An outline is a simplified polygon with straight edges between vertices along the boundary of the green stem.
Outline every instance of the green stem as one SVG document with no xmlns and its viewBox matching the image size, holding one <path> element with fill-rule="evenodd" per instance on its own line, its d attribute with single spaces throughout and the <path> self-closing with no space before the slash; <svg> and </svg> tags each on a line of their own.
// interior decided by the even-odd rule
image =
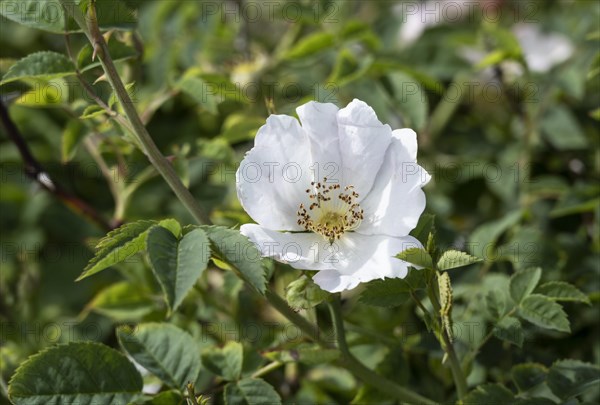
<svg viewBox="0 0 600 405">
<path fill-rule="evenodd" d="M 338 347 L 342 355 L 341 364 L 347 368 L 350 372 L 367 384 L 401 401 L 413 404 L 435 405 L 437 403 L 412 391 L 402 387 L 391 381 L 379 375 L 372 370 L 363 365 L 350 351 L 346 340 L 339 293 L 337 294 L 329 305 L 332 320 Z"/>
<path fill-rule="evenodd" d="M 321 337 L 318 329 L 312 324 L 292 309 L 289 306 L 286 301 L 277 294 L 268 288 L 265 293 L 265 296 L 269 303 L 280 313 L 291 322 L 298 326 L 302 332 L 306 334 L 309 338 L 323 347 L 328 348 L 332 346 Z"/>
<path fill-rule="evenodd" d="M 440 332 L 441 338 L 440 343 L 447 354 L 453 378 L 457 391 L 458 398 L 461 399 L 468 393 L 468 387 L 466 379 L 459 360 L 452 343 L 444 327 L 440 326 Z M 437 291 L 436 284 L 432 282 L 429 282 L 428 290 L 428 294 L 435 313 L 440 315 L 440 310 L 441 308 L 438 300 L 439 292 Z"/>
<path fill-rule="evenodd" d="M 118 100 L 124 111 L 133 132 L 150 162 L 162 176 L 180 201 L 200 224 L 210 224 L 210 218 L 183 184 L 171 164 L 162 154 L 152 139 L 140 118 L 111 58 L 107 45 L 100 31 L 97 21 L 94 2 L 91 2 L 88 7 L 88 13 L 86 18 L 75 10 L 74 17 L 78 24 L 83 30 L 91 43 Z"/>
<path fill-rule="evenodd" d="M 283 365 L 285 364 L 277 361 L 273 361 L 275 362 L 270 363 L 263 367 L 258 370 L 251 375 L 252 378 L 259 378 L 277 369 Z"/>
</svg>

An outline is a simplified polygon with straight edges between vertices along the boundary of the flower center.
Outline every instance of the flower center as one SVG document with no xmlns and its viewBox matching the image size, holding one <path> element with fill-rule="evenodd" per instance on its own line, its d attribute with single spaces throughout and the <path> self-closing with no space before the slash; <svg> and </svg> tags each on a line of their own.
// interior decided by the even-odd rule
<svg viewBox="0 0 600 405">
<path fill-rule="evenodd" d="M 364 211 L 356 201 L 359 196 L 352 185 L 346 186 L 342 192 L 340 184 L 327 185 L 327 178 L 325 177 L 322 182 L 311 182 L 312 189 L 307 189 L 306 192 L 313 201 L 308 209 L 301 203 L 297 212 L 298 218 L 297 223 L 302 226 L 308 231 L 317 233 L 323 236 L 331 243 L 340 238 L 345 232 L 352 231 L 358 228 L 363 218 Z"/>
</svg>

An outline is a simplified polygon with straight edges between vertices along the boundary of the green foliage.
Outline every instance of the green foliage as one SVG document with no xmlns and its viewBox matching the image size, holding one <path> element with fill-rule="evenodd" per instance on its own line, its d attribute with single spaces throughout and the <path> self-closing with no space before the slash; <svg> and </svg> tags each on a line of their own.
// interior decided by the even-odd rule
<svg viewBox="0 0 600 405">
<path fill-rule="evenodd" d="M 264 293 L 266 286 L 266 277 L 264 264 L 260 253 L 253 243 L 243 236 L 237 231 L 223 227 L 212 226 L 201 228 L 205 231 L 211 243 L 213 254 L 220 260 L 229 263 L 239 275 L 259 292 Z"/>
<path fill-rule="evenodd" d="M 110 232 L 98 242 L 95 249 L 96 253 L 85 268 L 82 274 L 78 277 L 77 281 L 84 279 L 126 259 L 145 249 L 145 244 L 149 229 L 156 225 L 156 221 L 143 220 L 126 224 Z"/>
<path fill-rule="evenodd" d="M 574 286 L 568 283 L 560 281 L 551 281 L 541 285 L 537 288 L 536 292 L 556 301 L 578 302 L 590 305 L 592 304 L 587 296 Z"/>
<path fill-rule="evenodd" d="M 561 360 L 554 363 L 550 369 L 547 378 L 548 385 L 554 394 L 564 400 L 574 397 L 581 394 L 591 387 L 597 387 L 600 382 L 600 367 L 577 360 Z"/>
<path fill-rule="evenodd" d="M 291 307 L 297 309 L 307 309 L 312 308 L 324 301 L 327 300 L 330 295 L 328 292 L 321 289 L 307 276 L 303 275 L 298 279 L 290 283 L 286 288 L 286 300 Z"/>
<path fill-rule="evenodd" d="M 520 303 L 531 294 L 537 285 L 541 277 L 541 268 L 532 268 L 515 273 L 511 278 L 510 283 L 510 293 L 512 298 L 516 303 Z"/>
<path fill-rule="evenodd" d="M 545 296 L 537 294 L 528 295 L 520 304 L 519 309 L 519 315 L 523 318 L 532 323 L 543 328 L 552 329 L 564 332 L 570 332 L 570 325 L 566 315 L 561 306 Z"/>
<path fill-rule="evenodd" d="M 437 263 L 437 268 L 441 271 L 452 269 L 465 266 L 482 261 L 479 258 L 472 256 L 460 251 L 454 250 L 448 250 L 442 254 L 440 258 Z"/>
<path fill-rule="evenodd" d="M 499 384 L 484 384 L 486 385 L 481 385 L 467 395 L 461 402 L 465 405 L 496 404 L 508 404 L 514 402 L 514 396 L 511 391 Z"/>
<path fill-rule="evenodd" d="M 428 252 L 421 248 L 410 248 L 403 251 L 396 255 L 396 258 L 404 261 L 408 263 L 419 267 L 428 268 L 433 268 L 433 264 L 432 259 Z"/>
<path fill-rule="evenodd" d="M 2 78 L 0 85 L 12 82 L 13 81 L 27 79 L 42 79 L 46 80 L 71 75 L 75 73 L 75 67 L 69 58 L 59 53 L 48 51 L 43 51 L 31 54 L 13 64 Z"/>
<path fill-rule="evenodd" d="M 116 403 L 127 402 L 141 393 L 142 385 L 142 378 L 132 363 L 122 354 L 104 345 L 90 342 L 80 342 L 56 346 L 41 352 L 31 357 L 21 365 L 10 381 L 9 395 L 14 404 L 46 404 L 50 402 L 61 403 L 92 403 L 109 405 Z"/>
<path fill-rule="evenodd" d="M 246 378 L 239 381 L 228 383 L 225 387 L 225 401 L 227 405 L 249 405 L 272 404 L 274 405 L 281 404 L 281 399 L 273 387 L 263 380 L 256 378 Z"/>
<path fill-rule="evenodd" d="M 162 323 L 138 324 L 135 328 L 124 326 L 117 328 L 117 335 L 119 342 L 125 351 L 139 364 L 162 380 L 165 384 L 177 389 L 183 390 L 189 382 L 195 382 L 201 369 L 200 353 L 193 338 L 189 334 L 173 325 Z"/>
<path fill-rule="evenodd" d="M 229 381 L 233 381 L 238 380 L 241 376 L 244 352 L 243 354 L 243 347 L 240 343 L 233 341 L 229 341 L 223 348 L 207 348 L 202 353 L 202 363 L 207 369 Z"/>
<path fill-rule="evenodd" d="M 208 238 L 202 229 L 195 229 L 185 234 L 180 240 L 169 230 L 160 226 L 156 226 L 149 230 L 146 242 L 146 247 L 154 273 L 162 288 L 171 311 L 175 311 L 192 288 L 208 264 L 210 247 Z"/>
</svg>

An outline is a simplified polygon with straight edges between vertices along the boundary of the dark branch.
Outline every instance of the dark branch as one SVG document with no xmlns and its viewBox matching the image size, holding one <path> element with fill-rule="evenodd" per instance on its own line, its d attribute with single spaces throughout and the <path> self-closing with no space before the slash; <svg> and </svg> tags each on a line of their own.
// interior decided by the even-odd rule
<svg viewBox="0 0 600 405">
<path fill-rule="evenodd" d="M 26 175 L 77 213 L 81 214 L 90 220 L 95 223 L 105 231 L 109 231 L 113 228 L 100 213 L 84 201 L 66 190 L 51 179 L 49 175 L 35 158 L 31 152 L 25 140 L 16 126 L 10 117 L 4 102 L 0 100 L 0 119 L 6 131 L 8 137 L 17 147 L 24 164 L 24 171 Z"/>
</svg>

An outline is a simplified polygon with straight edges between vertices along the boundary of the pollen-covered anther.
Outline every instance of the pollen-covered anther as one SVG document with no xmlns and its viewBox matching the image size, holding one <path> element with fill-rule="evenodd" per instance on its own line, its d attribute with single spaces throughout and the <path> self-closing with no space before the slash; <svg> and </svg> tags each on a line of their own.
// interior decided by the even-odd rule
<svg viewBox="0 0 600 405">
<path fill-rule="evenodd" d="M 334 190 L 341 190 L 340 184 L 327 185 L 327 178 L 323 178 L 323 182 L 311 182 L 313 190 L 307 189 L 306 191 L 309 195 L 309 199 L 314 201 L 309 207 L 307 211 L 301 203 L 298 212 L 298 224 L 304 227 L 306 231 L 317 233 L 321 235 L 331 243 L 341 237 L 345 232 L 349 232 L 357 229 L 364 217 L 364 212 L 356 201 L 359 196 L 352 185 L 344 186 L 344 192 L 338 192 L 337 197 Z M 332 202 L 332 197 L 336 197 Z"/>
</svg>

